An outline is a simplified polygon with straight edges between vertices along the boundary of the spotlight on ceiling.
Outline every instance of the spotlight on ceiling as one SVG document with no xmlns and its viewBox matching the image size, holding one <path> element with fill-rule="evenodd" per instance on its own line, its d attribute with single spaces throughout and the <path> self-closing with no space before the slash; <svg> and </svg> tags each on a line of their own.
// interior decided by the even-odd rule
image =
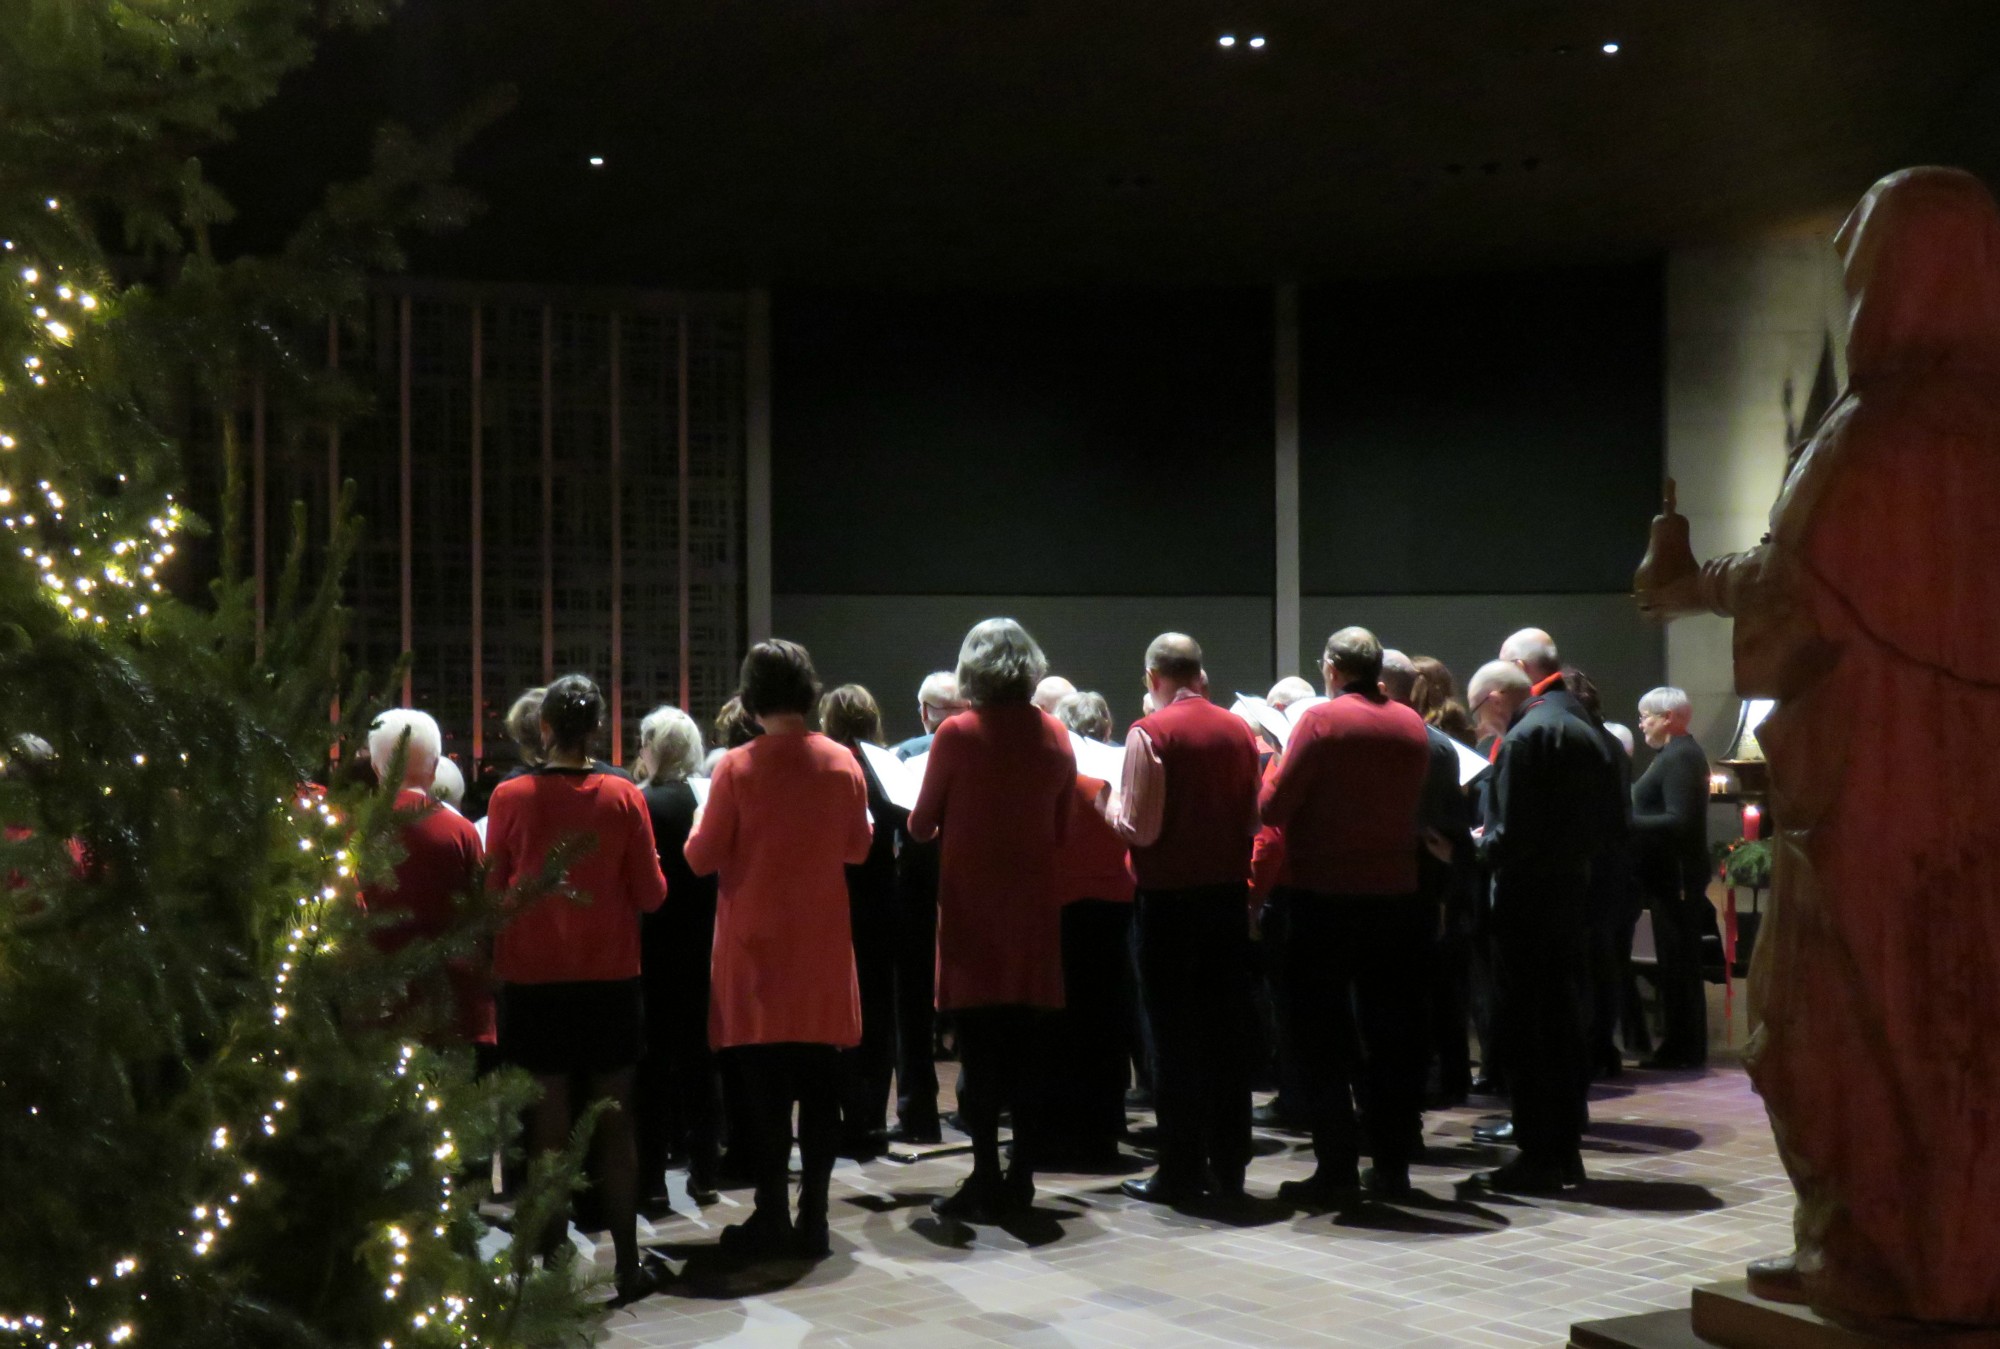
<svg viewBox="0 0 2000 1349">
<path fill-rule="evenodd" d="M 1249 46 L 1254 49 L 1262 49 L 1266 44 L 1266 39 L 1262 36 L 1254 36 L 1249 41 Z"/>
<path fill-rule="evenodd" d="M 1237 41 L 1236 37 L 1232 34 L 1225 34 L 1219 37 L 1218 42 L 1219 46 L 1226 48 L 1231 48 L 1235 46 Z"/>
<path fill-rule="evenodd" d="M 601 156 L 594 155 L 589 157 L 588 162 L 591 167 L 596 168 L 604 167 L 606 160 Z"/>
<path fill-rule="evenodd" d="M 1601 50 L 1607 55 L 1617 55 L 1621 49 L 1620 44 L 1615 41 L 1603 43 Z"/>
</svg>

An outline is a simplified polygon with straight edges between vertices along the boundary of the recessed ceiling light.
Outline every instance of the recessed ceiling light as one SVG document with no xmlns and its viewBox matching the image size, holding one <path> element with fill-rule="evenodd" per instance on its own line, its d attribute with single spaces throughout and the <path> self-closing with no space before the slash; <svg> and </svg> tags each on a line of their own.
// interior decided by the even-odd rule
<svg viewBox="0 0 2000 1349">
<path fill-rule="evenodd" d="M 1262 49 L 1266 44 L 1266 39 L 1262 36 L 1255 36 L 1249 40 L 1249 46 L 1254 49 Z"/>
<path fill-rule="evenodd" d="M 1228 48 L 1235 46 L 1237 40 L 1234 35 L 1226 34 L 1218 38 L 1218 43 L 1221 47 Z"/>
<path fill-rule="evenodd" d="M 1617 55 L 1621 48 L 1619 42 L 1611 41 L 1603 44 L 1602 49 L 1603 53 L 1607 55 Z"/>
<path fill-rule="evenodd" d="M 604 166 L 606 161 L 603 156 L 591 156 L 588 161 L 589 165 L 594 168 L 600 168 Z"/>
</svg>

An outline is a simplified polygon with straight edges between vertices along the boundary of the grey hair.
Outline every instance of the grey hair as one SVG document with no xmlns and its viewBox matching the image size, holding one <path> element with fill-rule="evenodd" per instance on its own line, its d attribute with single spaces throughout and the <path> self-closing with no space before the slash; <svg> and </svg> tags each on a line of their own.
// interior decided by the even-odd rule
<svg viewBox="0 0 2000 1349">
<path fill-rule="evenodd" d="M 1047 675 L 1049 665 L 1040 647 L 1020 624 L 1011 618 L 993 618 L 975 625 L 968 633 L 961 647 L 956 674 L 961 697 L 972 706 L 1029 702 L 1040 681 Z"/>
<path fill-rule="evenodd" d="M 541 762 L 544 752 L 540 729 L 541 707 L 547 691 L 542 685 L 525 690 L 513 703 L 505 718 L 505 727 L 509 736 L 520 750 L 522 759 L 531 765 Z"/>
<path fill-rule="evenodd" d="M 1032 699 L 1035 706 L 1052 714 L 1063 700 L 1078 691 L 1070 680 L 1062 676 L 1051 674 L 1039 681 Z"/>
<path fill-rule="evenodd" d="M 1508 693 L 1523 697 L 1532 690 L 1532 682 L 1520 668 L 1509 660 L 1495 660 L 1482 665 L 1472 678 L 1467 689 L 1469 703 L 1475 707 L 1482 702 L 1489 692 Z"/>
<path fill-rule="evenodd" d="M 1641 716 L 1658 715 L 1691 714 L 1692 708 L 1690 697 L 1681 689 L 1671 686 L 1661 686 L 1648 691 L 1638 702 L 1637 709 Z"/>
<path fill-rule="evenodd" d="M 694 720 L 678 707 L 663 705 L 648 713 L 641 723 L 639 733 L 639 781 L 684 781 L 701 769 L 704 755 L 701 733 Z"/>
<path fill-rule="evenodd" d="M 919 703 L 935 706 L 955 704 L 959 701 L 958 679 L 953 671 L 939 671 L 927 675 L 921 683 L 918 692 Z"/>
<path fill-rule="evenodd" d="M 407 730 L 409 738 L 403 773 L 404 781 L 427 789 L 434 777 L 442 752 L 441 731 L 435 719 L 427 713 L 414 709 L 396 708 L 380 713 L 368 732 L 368 755 L 379 779 L 386 773 L 395 755 L 399 742 Z"/>
<path fill-rule="evenodd" d="M 466 786 L 462 771 L 450 757 L 441 757 L 437 762 L 434 778 L 429 791 L 430 795 L 456 809 L 463 808 Z"/>
<path fill-rule="evenodd" d="M 1080 736 L 1101 741 L 1110 741 L 1113 729 L 1113 718 L 1107 700 L 1099 693 L 1092 691 L 1078 691 L 1065 696 L 1056 707 L 1053 715 L 1067 728 Z"/>
</svg>

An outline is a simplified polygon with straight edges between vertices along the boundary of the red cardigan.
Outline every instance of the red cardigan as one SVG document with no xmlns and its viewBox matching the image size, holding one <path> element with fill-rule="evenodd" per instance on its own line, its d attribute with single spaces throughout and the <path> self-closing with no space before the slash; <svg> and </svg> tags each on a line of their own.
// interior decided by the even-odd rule
<svg viewBox="0 0 2000 1349">
<path fill-rule="evenodd" d="M 793 1042 L 852 1047 L 860 1042 L 860 1009 L 852 945 L 846 865 L 866 860 L 872 840 L 864 776 L 853 753 L 820 734 L 767 734 L 724 755 L 713 770 L 708 801 L 684 848 L 688 863 L 697 875 L 720 873 L 711 976 L 710 1037 L 714 1047 Z"/>
<path fill-rule="evenodd" d="M 1429 739 L 1422 719 L 1406 705 L 1357 693 L 1347 692 L 1308 710 L 1293 729 L 1284 754 L 1261 794 L 1263 823 L 1280 829 L 1291 883 L 1313 892 L 1364 895 L 1413 893 L 1418 884 L 1418 807 L 1429 764 Z"/>
<path fill-rule="evenodd" d="M 384 914 L 402 912 L 408 917 L 374 931 L 370 938 L 378 949 L 393 953 L 417 938 L 434 939 L 451 927 L 458 898 L 476 885 L 483 851 L 476 828 L 460 814 L 419 790 L 405 787 L 395 797 L 396 810 L 411 816 L 400 828 L 399 841 L 405 856 L 395 865 L 393 882 L 360 897 L 363 910 Z M 456 958 L 447 968 L 456 1003 L 456 1024 L 460 1037 L 468 1042 L 492 1044 L 496 1037 L 494 1000 L 480 963 Z"/>
<path fill-rule="evenodd" d="M 640 976 L 639 916 L 658 908 L 666 894 L 647 809 L 639 789 L 628 779 L 609 773 L 545 768 L 500 784 L 489 803 L 487 842 L 489 888 L 502 894 L 517 881 L 537 875 L 554 845 L 567 838 L 582 837 L 588 850 L 570 862 L 561 891 L 535 899 L 508 919 L 495 938 L 494 976 L 507 983 L 543 983 L 626 980 Z"/>
<path fill-rule="evenodd" d="M 1067 836 L 1057 855 L 1057 900 L 1062 905 L 1085 899 L 1131 903 L 1136 885 L 1129 869 L 1129 859 L 1126 844 L 1094 807 L 1098 794 L 1107 786 L 1101 780 L 1078 774 Z"/>
<path fill-rule="evenodd" d="M 1056 857 L 1067 835 L 1077 778 L 1067 732 L 1055 719 L 1025 703 L 980 707 L 948 719 L 935 735 L 923 784 L 908 826 L 914 839 L 940 838 L 938 1006 L 946 1010 L 1004 1005 L 1060 1008 L 1063 1004 L 1060 915 L 1056 892 Z"/>
</svg>

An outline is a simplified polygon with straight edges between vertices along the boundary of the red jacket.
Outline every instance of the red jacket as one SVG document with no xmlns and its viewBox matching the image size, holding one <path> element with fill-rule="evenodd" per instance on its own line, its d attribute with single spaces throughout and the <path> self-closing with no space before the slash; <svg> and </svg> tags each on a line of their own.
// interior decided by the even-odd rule
<svg viewBox="0 0 2000 1349">
<path fill-rule="evenodd" d="M 707 803 L 684 848 L 694 873 L 720 875 L 711 975 L 710 1040 L 715 1047 L 794 1042 L 852 1047 L 860 1042 L 861 1020 L 851 936 L 847 865 L 866 860 L 871 842 L 865 778 L 853 753 L 820 734 L 767 734 L 724 755 L 713 770 Z"/>
<path fill-rule="evenodd" d="M 639 917 L 661 905 L 666 893 L 644 797 L 630 779 L 604 772 L 544 768 L 500 784 L 488 804 L 488 887 L 503 894 L 515 882 L 537 876 L 554 844 L 572 837 L 583 839 L 586 850 L 568 866 L 562 891 L 541 896 L 515 913 L 496 935 L 494 974 L 505 983 L 540 983 L 626 980 L 640 976 Z"/>
<path fill-rule="evenodd" d="M 422 791 L 406 787 L 396 795 L 396 810 L 411 815 L 398 835 L 405 857 L 395 866 L 393 883 L 361 897 L 363 909 L 379 913 L 400 911 L 408 915 L 401 921 L 377 929 L 370 935 L 378 950 L 397 951 L 414 939 L 435 939 L 451 927 L 459 897 L 476 885 L 483 852 L 476 828 L 468 820 Z M 482 961 L 454 959 L 447 968 L 454 994 L 458 1035 L 467 1042 L 492 1044 L 496 1038 L 494 1002 Z"/>
<path fill-rule="evenodd" d="M 1071 821 L 1076 774 L 1068 733 L 1055 719 L 1025 703 L 976 708 L 950 718 L 938 729 L 909 829 L 916 840 L 940 837 L 938 1006 L 947 1010 L 1004 1004 L 1059 1008 L 1063 1005 L 1060 910 L 1056 894 L 1056 860 Z"/>
<path fill-rule="evenodd" d="M 1313 892 L 1342 894 L 1399 894 L 1415 892 L 1418 882 L 1418 810 L 1429 763 L 1429 741 L 1422 718 L 1405 705 L 1360 693 L 1345 692 L 1306 711 L 1292 731 L 1276 774 L 1262 790 L 1261 811 L 1264 822 L 1281 830 L 1292 884 Z"/>
</svg>

